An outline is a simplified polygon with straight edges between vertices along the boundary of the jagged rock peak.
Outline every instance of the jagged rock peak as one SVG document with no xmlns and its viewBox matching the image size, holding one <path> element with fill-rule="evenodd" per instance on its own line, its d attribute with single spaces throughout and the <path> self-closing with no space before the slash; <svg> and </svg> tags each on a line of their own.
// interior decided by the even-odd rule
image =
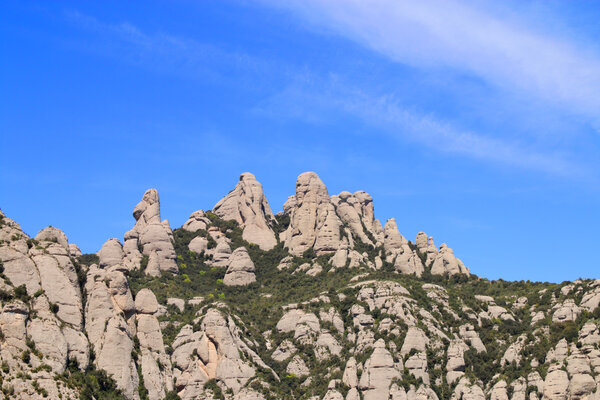
<svg viewBox="0 0 600 400">
<path fill-rule="evenodd" d="M 383 230 L 379 221 L 374 218 L 374 210 L 372 197 L 364 191 L 358 191 L 353 194 L 344 190 L 343 192 L 330 198 L 335 207 L 336 212 L 344 223 L 350 230 L 352 234 L 363 242 L 376 246 L 382 242 L 383 238 Z"/>
<path fill-rule="evenodd" d="M 125 234 L 123 247 L 124 255 L 122 264 L 125 269 L 140 269 L 143 255 L 149 257 L 148 266 L 153 268 L 147 268 L 146 273 L 152 275 L 159 275 L 161 271 L 177 273 L 176 255 L 172 242 L 172 233 L 167 220 L 161 222 L 160 211 L 160 201 L 157 189 L 149 189 L 144 194 L 141 201 L 137 204 L 133 212 L 136 223 L 132 229 Z"/>
<path fill-rule="evenodd" d="M 426 265 L 428 265 L 435 260 L 436 254 L 437 256 L 438 251 L 431 236 L 428 237 L 426 233 L 421 231 L 417 234 L 415 242 L 416 247 L 420 253 L 426 255 Z"/>
<path fill-rule="evenodd" d="M 148 189 L 144 194 L 141 201 L 135 206 L 133 213 L 134 218 L 139 222 L 141 218 L 143 223 L 149 223 L 160 222 L 160 202 L 158 192 L 156 189 Z"/>
<path fill-rule="evenodd" d="M 470 271 L 462 262 L 462 261 L 455 256 L 452 249 L 450 248 L 445 243 L 440 246 L 440 249 L 434 259 L 431 271 L 432 274 L 442 275 L 448 273 L 449 275 L 462 274 L 470 275 Z"/>
<path fill-rule="evenodd" d="M 274 233 L 270 225 L 275 219 L 268 202 L 264 194 L 262 186 L 256 179 L 253 174 L 247 172 L 240 175 L 239 181 L 235 188 L 215 205 L 213 209 L 214 213 L 223 219 L 236 221 L 243 228 L 243 237 L 246 241 L 257 244 L 262 250 L 271 250 L 277 243 Z"/>
<path fill-rule="evenodd" d="M 331 253 L 337 250 L 342 242 L 340 228 L 343 224 L 336 213 L 334 205 L 331 201 L 326 187 L 315 172 L 305 172 L 298 177 L 296 185 L 296 194 L 290 197 L 284 206 L 284 212 L 290 216 L 290 224 L 287 230 L 281 234 L 281 239 L 293 255 L 300 255 L 308 249 L 313 248 L 317 254 Z"/>
</svg>

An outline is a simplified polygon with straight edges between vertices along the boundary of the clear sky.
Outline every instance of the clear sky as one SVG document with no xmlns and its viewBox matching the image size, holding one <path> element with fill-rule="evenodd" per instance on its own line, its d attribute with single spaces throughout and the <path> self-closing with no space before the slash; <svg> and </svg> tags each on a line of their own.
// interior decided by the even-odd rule
<svg viewBox="0 0 600 400">
<path fill-rule="evenodd" d="M 404 1 L 400 0 L 192 1 L 7 1 L 0 2 L 0 133 L 0 207 L 32 236 L 49 224 L 60 228 L 85 252 L 96 252 L 108 237 L 121 237 L 134 223 L 131 212 L 147 187 L 159 189 L 163 216 L 178 228 L 196 209 L 209 209 L 234 186 L 241 172 L 253 172 L 261 183 L 275 213 L 294 191 L 296 175 L 311 170 L 318 172 L 331 194 L 364 189 L 373 196 L 376 215 L 382 222 L 394 216 L 403 235 L 412 240 L 420 229 L 433 236 L 438 245 L 445 241 L 475 274 L 490 278 L 560 281 L 599 276 L 600 208 L 600 3 L 596 1 Z"/>
</svg>

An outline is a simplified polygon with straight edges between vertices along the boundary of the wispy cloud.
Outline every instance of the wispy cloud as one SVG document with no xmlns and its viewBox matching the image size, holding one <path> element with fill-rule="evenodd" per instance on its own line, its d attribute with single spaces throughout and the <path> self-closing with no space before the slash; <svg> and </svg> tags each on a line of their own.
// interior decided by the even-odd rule
<svg viewBox="0 0 600 400">
<path fill-rule="evenodd" d="M 224 49 L 189 38 L 162 32 L 149 33 L 128 22 L 110 23 L 74 11 L 66 14 L 71 23 L 94 35 L 97 46 L 86 43 L 94 51 L 107 52 L 112 56 L 149 68 L 214 82 L 237 85 L 245 81 L 252 85 L 278 86 L 274 82 L 282 83 L 283 89 L 260 102 L 254 111 L 277 118 L 293 118 L 311 123 L 333 123 L 331 110 L 359 118 L 372 127 L 372 132 L 423 145 L 438 152 L 565 177 L 583 177 L 589 172 L 567 153 L 514 139 L 514 135 L 500 135 L 456 127 L 444 120 L 443 116 L 410 110 L 393 96 L 393 88 L 387 93 L 375 92 L 357 82 L 348 85 L 338 75 L 316 76 L 305 66 L 296 66 Z M 600 109 L 600 75 L 600 60 L 590 53 L 584 54 L 572 44 L 546 38 L 522 27 L 499 20 L 481 11 L 452 0 L 425 0 L 417 3 L 393 0 L 374 0 L 370 2 L 351 0 L 343 2 L 309 0 L 305 1 L 276 2 L 277 6 L 290 7 L 305 17 L 378 51 L 396 61 L 424 68 L 451 68 L 470 72 L 499 87 L 531 92 L 538 96 L 565 103 L 576 111 L 590 115 Z"/>
<path fill-rule="evenodd" d="M 485 7 L 485 2 L 476 2 L 449 0 L 374 0 L 370 1 L 352 0 L 343 1 L 299 0 L 281 1 L 264 0 L 270 5 L 289 9 L 306 20 L 364 45 L 398 62 L 418 67 L 431 68 L 448 68 L 476 75 L 490 84 L 503 90 L 516 91 L 566 107 L 573 112 L 597 118 L 600 105 L 600 56 L 597 49 L 557 36 L 552 36 L 523 22 L 525 17 L 518 21 Z"/>
<path fill-rule="evenodd" d="M 238 83 L 249 77 L 253 77 L 262 74 L 272 68 L 278 68 L 272 63 L 245 53 L 221 48 L 210 43 L 199 41 L 188 37 L 175 35 L 165 32 L 148 32 L 129 22 L 107 22 L 74 10 L 65 12 L 65 16 L 68 21 L 82 31 L 87 33 L 90 37 L 80 41 L 79 45 L 87 51 L 99 53 L 148 69 L 193 79 L 197 78 L 207 82 L 227 83 L 230 76 L 234 74 L 239 78 Z M 251 78 L 245 81 L 251 83 Z"/>
<path fill-rule="evenodd" d="M 587 176 L 586 169 L 569 159 L 568 155 L 549 149 L 543 150 L 523 143 L 481 133 L 459 129 L 433 115 L 426 115 L 417 113 L 404 107 L 390 95 L 373 94 L 340 82 L 337 78 L 330 81 L 316 81 L 309 84 L 305 79 L 298 85 L 292 85 L 259 105 L 254 111 L 278 118 L 292 118 L 315 123 L 327 123 L 328 119 L 337 118 L 335 112 L 342 112 L 351 117 L 358 118 L 372 128 L 371 134 L 384 135 L 393 139 L 420 144 L 441 153 L 463 156 L 489 163 L 545 173 L 551 175 L 573 178 Z"/>
</svg>

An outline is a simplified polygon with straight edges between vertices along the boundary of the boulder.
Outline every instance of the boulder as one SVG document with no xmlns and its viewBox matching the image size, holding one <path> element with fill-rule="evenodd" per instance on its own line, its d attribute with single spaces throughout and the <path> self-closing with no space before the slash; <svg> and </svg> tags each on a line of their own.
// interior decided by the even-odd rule
<svg viewBox="0 0 600 400">
<path fill-rule="evenodd" d="M 184 224 L 181 228 L 189 232 L 195 232 L 198 230 L 206 230 L 210 224 L 210 218 L 206 217 L 204 211 L 198 210 L 191 214 L 188 220 Z"/>
<path fill-rule="evenodd" d="M 293 374 L 297 377 L 301 378 L 310 374 L 310 371 L 303 360 L 300 356 L 296 355 L 288 364 L 286 370 L 287 374 Z"/>
<path fill-rule="evenodd" d="M 256 281 L 255 273 L 255 267 L 245 247 L 239 247 L 233 251 L 229 259 L 229 265 L 226 273 L 223 279 L 223 283 L 228 286 L 244 286 Z"/>
<path fill-rule="evenodd" d="M 192 239 L 188 245 L 188 249 L 199 254 L 201 254 L 207 251 L 208 249 L 208 239 L 205 238 L 200 236 L 198 236 L 193 239 Z"/>
<path fill-rule="evenodd" d="M 107 240 L 102 247 L 97 253 L 97 255 L 99 258 L 99 263 L 100 267 L 104 268 L 108 268 L 121 263 L 123 261 L 124 255 L 123 247 L 119 239 L 113 238 Z"/>
<path fill-rule="evenodd" d="M 158 303 L 154 294 L 151 290 L 147 288 L 142 288 L 137 294 L 135 298 L 135 309 L 138 314 L 155 314 L 158 310 Z"/>
</svg>

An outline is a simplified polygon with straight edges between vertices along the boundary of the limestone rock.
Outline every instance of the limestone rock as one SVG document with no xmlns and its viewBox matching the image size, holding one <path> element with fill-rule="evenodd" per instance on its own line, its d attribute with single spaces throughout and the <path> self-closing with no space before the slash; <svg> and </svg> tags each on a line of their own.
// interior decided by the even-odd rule
<svg viewBox="0 0 600 400">
<path fill-rule="evenodd" d="M 275 219 L 268 202 L 263 192 L 262 186 L 251 173 L 243 173 L 240 177 L 239 181 L 235 188 L 225 197 L 217 203 L 213 209 L 213 212 L 224 220 L 233 220 L 237 222 L 243 230 L 242 236 L 246 241 L 258 244 L 261 249 L 266 250 L 272 249 L 277 243 L 274 233 L 270 226 Z"/>
<path fill-rule="evenodd" d="M 408 331 L 401 349 L 400 352 L 403 355 L 409 354 L 412 349 L 418 350 L 420 352 L 425 352 L 427 344 L 429 343 L 429 340 L 425 334 L 420 328 L 416 327 L 409 327 Z"/>
<path fill-rule="evenodd" d="M 69 243 L 69 253 L 71 257 L 75 257 L 76 258 L 81 256 L 82 254 L 82 253 L 79 247 L 75 244 L 71 243 L 70 245 Z"/>
<path fill-rule="evenodd" d="M 205 238 L 200 236 L 198 236 L 193 239 L 192 239 L 188 245 L 188 249 L 199 254 L 206 252 L 208 249 L 208 239 Z"/>
<path fill-rule="evenodd" d="M 45 228 L 38 233 L 35 238 L 38 242 L 44 241 L 53 242 L 58 244 L 68 252 L 69 246 L 67 238 L 65 234 L 59 229 L 50 226 L 50 227 Z"/>
<path fill-rule="evenodd" d="M 327 189 L 315 172 L 306 172 L 299 176 L 296 185 L 296 194 L 289 199 L 284 206 L 284 212 L 290 216 L 290 223 L 288 228 L 281 236 L 284 243 L 293 255 L 300 256 L 307 250 L 313 248 L 317 254 L 323 254 L 335 251 L 341 243 L 340 230 L 342 223 L 336 213 L 333 205 L 330 201 Z"/>
<path fill-rule="evenodd" d="M 125 255 L 124 264 L 126 269 L 138 269 L 143 255 L 154 258 L 152 268 L 149 270 L 156 276 L 156 266 L 161 271 L 173 273 L 178 273 L 178 268 L 175 261 L 176 256 L 172 241 L 172 233 L 167 223 L 164 225 L 160 218 L 160 203 L 158 193 L 155 189 L 149 189 L 144 194 L 142 199 L 135 208 L 133 213 L 136 223 L 132 229 L 125 234 L 125 243 L 123 247 Z"/>
<path fill-rule="evenodd" d="M 181 228 L 189 232 L 195 232 L 198 230 L 206 230 L 210 224 L 210 220 L 205 215 L 204 211 L 198 210 L 191 214 L 188 220 L 184 224 Z"/>
<path fill-rule="evenodd" d="M 374 217 L 373 201 L 370 195 L 363 191 L 358 191 L 353 194 L 346 192 L 341 192 L 339 195 L 331 197 L 331 201 L 334 205 L 337 214 L 353 235 L 364 243 L 370 244 L 376 246 L 382 241 L 382 233 L 381 224 Z"/>
<path fill-rule="evenodd" d="M 303 360 L 300 356 L 296 355 L 288 364 L 286 370 L 287 374 L 293 374 L 298 377 L 303 377 L 309 375 L 310 371 Z"/>
<path fill-rule="evenodd" d="M 86 287 L 88 295 L 86 306 L 86 330 L 91 344 L 96 355 L 95 362 L 97 366 L 113 376 L 118 386 L 128 399 L 138 399 L 138 374 L 132 355 L 132 351 L 134 347 L 133 339 L 136 328 L 134 318 L 134 303 L 125 277 L 122 272 L 116 271 L 109 272 L 92 266 L 88 272 Z"/>
<path fill-rule="evenodd" d="M 185 308 L 185 300 L 180 298 L 167 298 L 167 305 L 173 305 L 181 312 L 183 312 Z"/>
<path fill-rule="evenodd" d="M 224 284 L 228 286 L 244 286 L 257 281 L 254 273 L 255 267 L 245 247 L 239 247 L 232 253 L 229 259 L 229 265 L 223 281 Z"/>
<path fill-rule="evenodd" d="M 549 369 L 545 380 L 543 394 L 543 398 L 546 400 L 565 400 L 567 399 L 569 384 L 569 379 L 567 373 L 559 368 L 558 366 L 554 365 Z"/>
<path fill-rule="evenodd" d="M 213 257 L 211 265 L 215 267 L 227 267 L 229 263 L 229 258 L 231 255 L 231 248 L 226 241 L 220 241 L 217 245 L 213 252 Z"/>
<path fill-rule="evenodd" d="M 156 316 L 148 314 L 137 314 L 137 336 L 139 340 L 141 355 L 141 370 L 145 386 L 148 391 L 149 400 L 159 400 L 164 398 L 167 391 L 171 391 L 173 387 L 172 371 L 170 359 L 166 353 L 163 341 L 162 333 Z M 147 297 L 151 297 L 148 293 Z"/>
<path fill-rule="evenodd" d="M 364 400 L 369 400 L 388 399 L 391 381 L 401 376 L 399 369 L 395 364 L 391 355 L 385 347 L 385 342 L 381 339 L 375 343 L 374 351 L 369 359 L 365 363 L 364 369 L 360 379 L 359 387 L 362 391 Z"/>
<path fill-rule="evenodd" d="M 358 387 L 357 368 L 357 363 L 355 357 L 350 357 L 347 362 L 344 371 L 342 380 L 344 384 L 345 384 L 351 388 Z"/>
<path fill-rule="evenodd" d="M 281 362 L 291 357 L 297 350 L 296 348 L 290 340 L 284 340 L 275 350 L 272 354 L 271 358 L 277 361 Z"/>
<path fill-rule="evenodd" d="M 435 275 L 442 275 L 446 273 L 450 275 L 461 274 L 470 275 L 469 271 L 464 265 L 461 260 L 454 256 L 453 250 L 445 244 L 441 244 L 439 252 L 436 256 L 432 266 L 431 273 Z"/>
<path fill-rule="evenodd" d="M 172 357 L 177 390 L 181 399 L 195 399 L 204 393 L 204 383 L 211 379 L 215 379 L 221 382 L 226 389 L 230 389 L 234 395 L 238 394 L 242 388 L 255 373 L 255 369 L 251 363 L 256 364 L 268 370 L 270 369 L 258 356 L 240 337 L 239 329 L 231 318 L 227 318 L 219 311 L 215 309 L 209 309 L 202 318 L 199 331 L 194 332 L 191 326 L 187 325 L 183 327 L 173 343 L 174 351 Z"/>
<path fill-rule="evenodd" d="M 575 303 L 573 299 L 566 299 L 565 302 L 555 307 L 555 310 L 552 317 L 553 322 L 558 322 L 575 321 L 581 312 L 581 310 Z"/>
<path fill-rule="evenodd" d="M 386 223 L 384 230 L 384 248 L 386 257 L 386 261 L 393 264 L 398 272 L 408 274 L 414 274 L 418 276 L 422 275 L 424 271 L 424 267 L 421 260 L 418 256 L 416 252 L 411 249 L 407 241 L 399 232 L 394 218 L 390 218 Z"/>
<path fill-rule="evenodd" d="M 453 340 L 450 344 L 447 351 L 447 359 L 448 359 L 446 367 L 447 373 L 447 381 L 451 384 L 462 377 L 465 371 L 465 367 L 464 352 L 468 350 L 468 348 L 465 343 L 460 340 Z"/>
<path fill-rule="evenodd" d="M 104 268 L 108 268 L 121 263 L 123 261 L 124 255 L 123 248 L 119 240 L 115 238 L 107 240 L 97 254 L 99 258 L 99 263 L 100 267 Z"/>
<path fill-rule="evenodd" d="M 135 300 L 135 309 L 138 314 L 155 314 L 158 310 L 158 303 L 154 294 L 150 289 L 144 288 L 137 293 Z"/>
</svg>

